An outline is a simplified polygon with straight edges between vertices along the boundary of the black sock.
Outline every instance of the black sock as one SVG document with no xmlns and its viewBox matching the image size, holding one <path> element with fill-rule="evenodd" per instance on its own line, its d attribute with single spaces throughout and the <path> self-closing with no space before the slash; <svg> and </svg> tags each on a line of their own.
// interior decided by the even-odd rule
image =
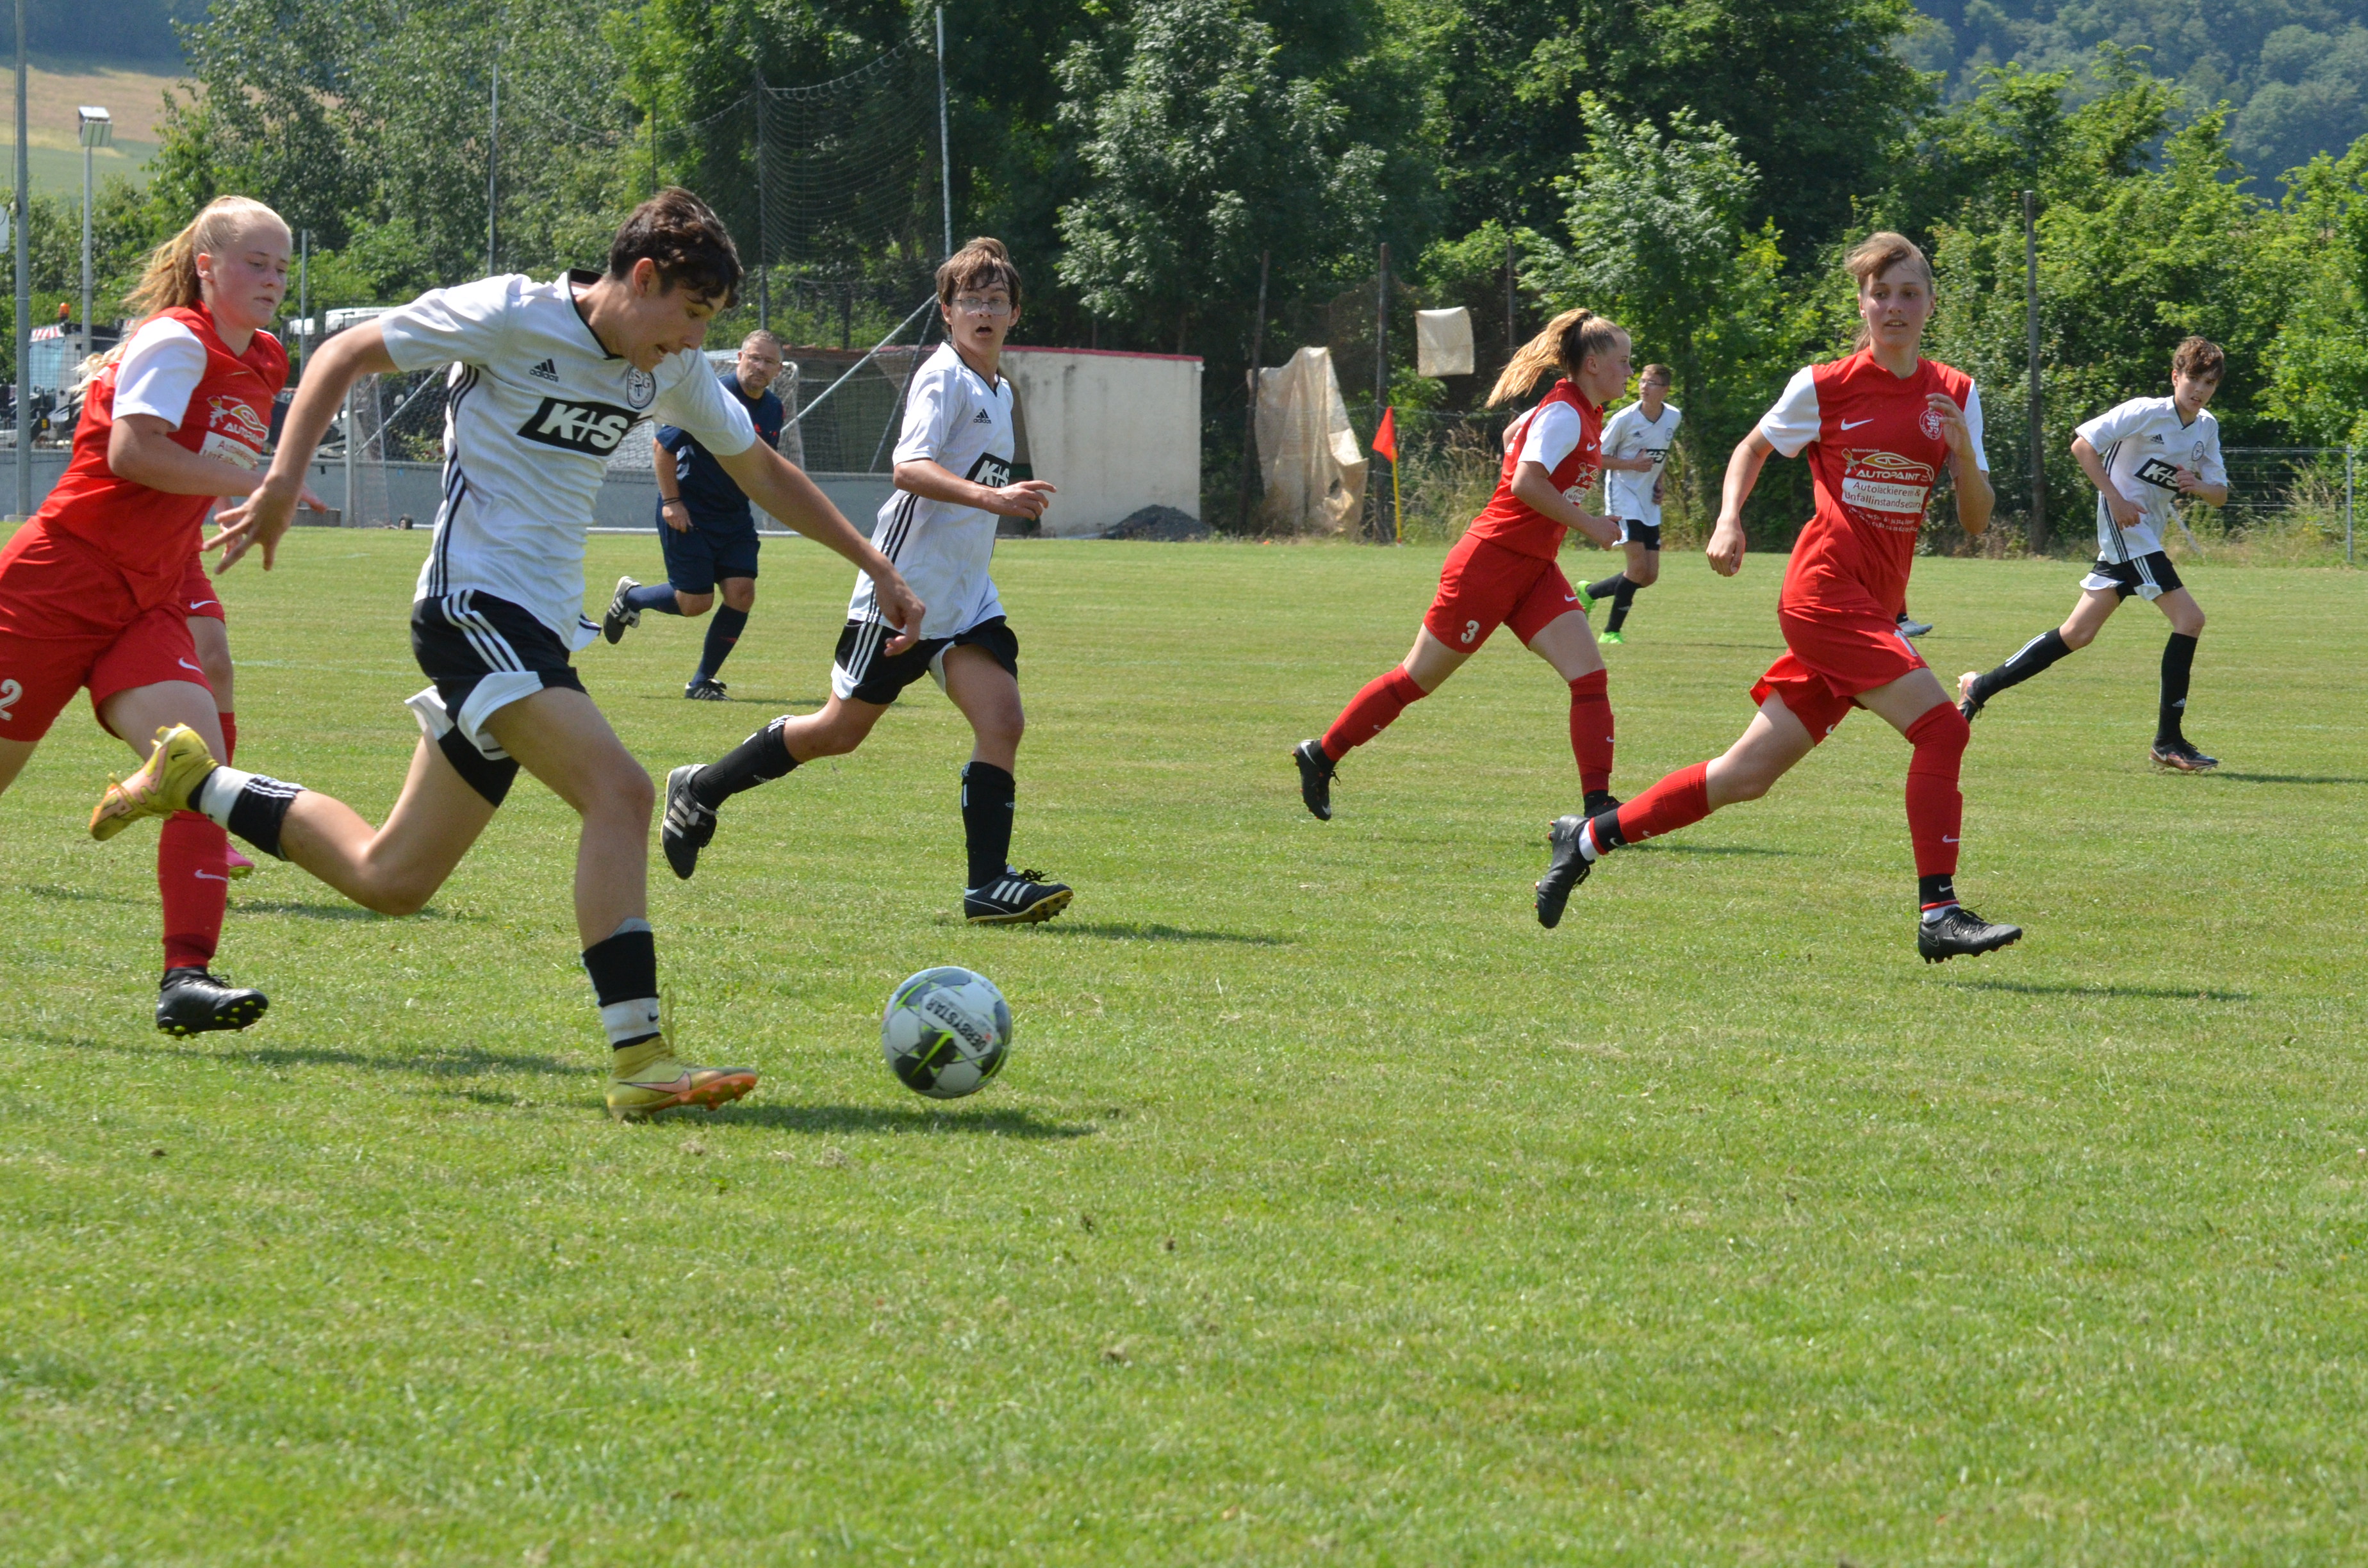
<svg viewBox="0 0 2368 1568">
<path fill-rule="evenodd" d="M 710 678 L 719 671 L 732 652 L 748 619 L 748 612 L 725 606 L 716 609 L 705 637 L 700 666 L 692 684 Z"/>
<path fill-rule="evenodd" d="M 303 786 L 218 765 L 190 791 L 188 806 L 263 852 L 285 859 L 279 842 L 286 815 Z"/>
<path fill-rule="evenodd" d="M 613 1049 L 622 1049 L 643 1042 L 659 1033 L 660 1012 L 653 929 L 645 918 L 624 920 L 611 936 L 583 950 L 582 961 L 594 987 L 604 1027 Z"/>
<path fill-rule="evenodd" d="M 1625 841 L 1620 831 L 1618 808 L 1614 808 L 1600 813 L 1589 819 L 1590 831 L 1599 855 L 1625 846 Z"/>
<path fill-rule="evenodd" d="M 2168 639 L 2161 660 L 2161 684 L 2157 741 L 2157 745 L 2176 744 L 2183 740 L 2183 713 L 2189 692 L 2192 663 L 2199 640 L 2195 637 L 2173 632 Z"/>
<path fill-rule="evenodd" d="M 2030 641 L 2005 663 L 1976 677 L 1972 689 L 1975 699 L 1984 701 L 2004 690 L 2034 676 L 2071 653 L 2058 629 L 2052 629 Z"/>
<path fill-rule="evenodd" d="M 629 608 L 640 611 L 652 611 L 680 616 L 682 612 L 677 592 L 669 582 L 640 585 L 624 595 L 624 602 Z"/>
<path fill-rule="evenodd" d="M 962 771 L 961 802 L 965 830 L 970 889 L 985 888 L 1007 871 L 1015 811 L 1016 783 L 1012 773 L 973 759 Z"/>
<path fill-rule="evenodd" d="M 1618 580 L 1618 585 L 1615 591 L 1613 608 L 1606 625 L 1606 631 L 1616 631 L 1622 629 L 1632 606 L 1634 596 L 1642 586 L 1622 574 Z"/>
<path fill-rule="evenodd" d="M 1918 876 L 1918 890 L 1919 909 L 1928 909 L 1958 902 L 1953 887 L 1952 874 Z"/>
<path fill-rule="evenodd" d="M 798 765 L 783 743 L 781 732 L 789 718 L 784 716 L 770 722 L 718 760 L 704 767 L 691 778 L 690 793 L 712 812 L 732 796 L 784 776 Z"/>
<path fill-rule="evenodd" d="M 1611 598 L 1627 581 L 1623 574 L 1617 574 L 1588 585 L 1586 591 L 1590 598 L 1598 600 Z"/>
</svg>

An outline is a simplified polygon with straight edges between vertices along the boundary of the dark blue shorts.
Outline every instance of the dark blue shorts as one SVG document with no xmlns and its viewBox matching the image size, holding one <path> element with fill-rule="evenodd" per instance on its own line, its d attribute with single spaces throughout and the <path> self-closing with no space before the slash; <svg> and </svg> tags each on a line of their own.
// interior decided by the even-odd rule
<svg viewBox="0 0 2368 1568">
<path fill-rule="evenodd" d="M 679 533 L 666 524 L 661 514 L 657 527 L 669 584 L 679 591 L 696 595 L 712 594 L 719 580 L 739 577 L 754 579 L 757 575 L 758 537 L 753 518 L 712 525 L 695 517 L 690 529 Z"/>
</svg>

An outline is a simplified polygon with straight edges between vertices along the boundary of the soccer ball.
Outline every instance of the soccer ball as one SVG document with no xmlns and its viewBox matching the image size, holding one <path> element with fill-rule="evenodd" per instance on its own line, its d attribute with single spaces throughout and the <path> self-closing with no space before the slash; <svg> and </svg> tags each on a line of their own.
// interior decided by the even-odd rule
<svg viewBox="0 0 2368 1568">
<path fill-rule="evenodd" d="M 943 966 L 922 971 L 900 983 L 891 996 L 881 1026 L 883 1057 L 901 1082 L 917 1093 L 942 1100 L 964 1096 L 983 1087 L 1002 1067 L 1013 1038 L 1010 1008 L 999 990 L 985 977 L 962 967 Z"/>
</svg>

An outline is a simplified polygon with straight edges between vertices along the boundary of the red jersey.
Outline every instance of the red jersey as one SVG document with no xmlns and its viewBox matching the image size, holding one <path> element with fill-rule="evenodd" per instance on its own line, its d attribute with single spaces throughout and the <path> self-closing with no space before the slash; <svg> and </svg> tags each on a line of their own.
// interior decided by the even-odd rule
<svg viewBox="0 0 2368 1568">
<path fill-rule="evenodd" d="M 1793 613 L 1856 606 L 1870 597 L 1886 618 L 1904 608 L 1906 589 L 1930 496 L 1949 457 L 1941 417 L 1927 406 L 1930 394 L 1943 393 L 1965 411 L 1977 465 L 1986 470 L 1978 395 L 1972 379 L 1953 368 L 1921 358 L 1909 378 L 1898 378 L 1863 351 L 1838 362 L 1809 367 L 1797 373 L 1758 427 L 1778 451 L 1789 457 L 1807 451 L 1816 506 L 1793 548 L 1780 603 Z"/>
<path fill-rule="evenodd" d="M 172 308 L 144 321 L 119 357 L 100 369 L 88 387 L 66 470 L 28 526 L 82 543 L 118 570 L 142 610 L 173 600 L 197 551 L 204 521 L 217 498 L 162 492 L 119 478 L 108 466 L 120 380 L 128 363 L 171 360 L 152 379 L 169 399 L 190 386 L 169 439 L 192 451 L 249 469 L 259 467 L 268 442 L 273 400 L 287 378 L 288 357 L 275 336 L 258 330 L 244 355 L 232 354 L 204 307 Z M 142 405 L 126 412 L 169 414 Z"/>
<path fill-rule="evenodd" d="M 1568 530 L 1565 525 L 1549 519 L 1513 494 L 1512 483 L 1521 460 L 1537 460 L 1547 469 L 1554 486 L 1575 503 L 1594 485 L 1601 460 L 1602 411 L 1564 379 L 1532 409 L 1508 429 L 1500 481 L 1490 502 L 1470 525 L 1467 535 L 1520 553 L 1554 560 Z M 1571 414 L 1577 415 L 1576 442 L 1565 450 L 1555 450 L 1570 432 L 1565 423 Z"/>
</svg>

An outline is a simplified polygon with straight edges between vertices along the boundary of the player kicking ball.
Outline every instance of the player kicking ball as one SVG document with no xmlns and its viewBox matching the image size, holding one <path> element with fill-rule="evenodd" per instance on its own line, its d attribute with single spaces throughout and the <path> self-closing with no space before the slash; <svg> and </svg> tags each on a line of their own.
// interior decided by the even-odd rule
<svg viewBox="0 0 2368 1568">
<path fill-rule="evenodd" d="M 1071 902 L 1071 889 L 1008 864 L 1016 797 L 1014 768 L 1024 725 L 1018 679 L 1019 644 L 989 574 L 998 516 L 1040 517 L 1054 491 L 1047 483 L 1009 479 L 1016 450 L 1011 383 L 999 374 L 999 355 L 1020 308 L 1020 276 L 1001 242 L 984 237 L 968 243 L 937 270 L 937 294 L 948 337 L 913 376 L 894 459 L 894 494 L 879 514 L 872 540 L 930 607 L 917 626 L 894 615 L 868 565 L 859 574 L 835 657 L 831 699 L 816 713 L 780 717 L 714 763 L 677 767 L 668 777 L 661 838 L 676 875 L 688 880 L 714 833 L 723 801 L 817 758 L 852 754 L 905 688 L 927 676 L 934 677 L 973 730 L 974 743 L 959 790 L 969 866 L 962 911 L 972 924 L 1019 924 L 1048 920 Z M 899 624 L 919 638 L 894 636 Z"/>
<path fill-rule="evenodd" d="M 645 586 L 630 576 L 620 578 L 600 630 L 612 645 L 648 611 L 691 618 L 707 614 L 720 587 L 724 603 L 708 628 L 699 665 L 684 692 L 691 700 L 728 700 L 726 687 L 716 676 L 745 629 L 754 603 L 759 539 L 748 498 L 691 432 L 665 425 L 655 435 L 653 458 L 659 492 L 658 531 L 668 580 Z M 762 445 L 778 448 L 785 416 L 784 405 L 770 389 L 783 369 L 782 345 L 771 332 L 758 329 L 744 339 L 732 369 L 718 375 L 723 390 L 743 405 Z"/>
<path fill-rule="evenodd" d="M 2098 490 L 2099 558 L 2080 584 L 2084 595 L 2061 626 L 2032 640 L 2002 665 L 1987 672 L 1965 672 L 1960 678 L 1961 712 L 1970 722 L 1996 695 L 2033 676 L 2091 642 L 2124 599 L 2135 595 L 2155 604 L 2172 626 L 2161 658 L 2157 728 L 2149 756 L 2158 768 L 2203 773 L 2220 766 L 2186 738 L 2182 728 L 2194 654 L 2206 619 L 2163 549 L 2162 533 L 2176 520 L 2172 503 L 2180 496 L 2223 506 L 2229 494 L 2214 417 L 2205 411 L 2225 373 L 2225 351 L 2203 336 L 2191 336 L 2179 346 L 2172 359 L 2173 396 L 2131 399 L 2078 427 L 2072 453 Z"/>
<path fill-rule="evenodd" d="M 1986 922 L 1960 904 L 1953 888 L 1963 812 L 1958 770 L 1971 731 L 1940 683 L 1896 626 L 1930 494 L 1945 466 L 1955 486 L 1960 524 L 1974 536 L 1986 529 L 1995 497 L 1986 473 L 1977 388 L 1962 371 L 1918 357 L 1918 343 L 1934 304 L 1930 269 L 1921 251 L 1900 234 L 1878 232 L 1849 253 L 1862 326 L 1856 353 L 1839 361 L 1804 368 L 1729 460 L 1720 517 L 1706 551 L 1713 571 L 1734 576 L 1745 555 L 1742 508 L 1770 453 L 1808 456 L 1816 506 L 1794 547 L 1780 597 L 1778 621 L 1788 650 L 1752 688 L 1760 710 L 1725 755 L 1669 775 L 1618 810 L 1559 818 L 1550 827 L 1551 864 L 1534 891 L 1540 924 L 1555 926 L 1570 895 L 1602 855 L 1697 822 L 1723 805 L 1759 798 L 1857 707 L 1868 708 L 1902 733 L 1911 745 L 1905 801 L 1919 881 L 1918 952 L 1929 962 L 1990 951 L 2020 939 L 2019 927 Z"/>
<path fill-rule="evenodd" d="M 582 816 L 573 893 L 584 961 L 613 1055 L 606 1104 L 620 1119 L 734 1100 L 755 1086 L 753 1071 L 681 1063 L 661 1031 L 655 940 L 646 908 L 647 841 L 653 787 L 585 690 L 569 660 L 598 632 L 582 615 L 584 540 L 609 456 L 645 412 L 696 435 L 755 502 L 875 574 L 886 619 L 912 626 L 922 610 L 894 567 L 855 532 L 804 475 L 757 440 L 744 408 L 723 393 L 698 350 L 712 316 L 731 301 L 743 272 L 725 227 L 695 196 L 668 188 L 638 207 L 614 238 L 606 272 L 572 271 L 546 284 L 515 274 L 432 292 L 324 344 L 290 409 L 270 470 L 253 497 L 220 515 L 225 568 L 256 546 L 268 571 L 313 451 L 352 384 L 363 375 L 453 366 L 447 414 L 445 492 L 410 619 L 414 655 L 432 684 L 407 701 L 423 732 L 394 808 L 376 829 L 343 802 L 299 785 L 216 764 L 202 726 L 166 724 L 146 766 L 106 792 L 91 819 L 94 837 L 108 838 L 137 817 L 192 809 L 263 852 L 293 862 L 363 906 L 390 915 L 414 914 L 437 892 L 487 825 L 523 767 Z"/>
<path fill-rule="evenodd" d="M 1606 424 L 1602 434 L 1604 500 L 1611 517 L 1618 519 L 1626 562 L 1622 572 L 1577 589 L 1581 613 L 1590 612 L 1598 602 L 1610 598 L 1613 604 L 1600 641 L 1609 646 L 1625 643 L 1623 627 L 1636 592 L 1657 582 L 1660 556 L 1662 481 L 1667 459 L 1681 417 L 1681 411 L 1665 401 L 1674 380 L 1668 366 L 1648 364 L 1640 374 L 1638 401 L 1618 411 Z"/>
</svg>

